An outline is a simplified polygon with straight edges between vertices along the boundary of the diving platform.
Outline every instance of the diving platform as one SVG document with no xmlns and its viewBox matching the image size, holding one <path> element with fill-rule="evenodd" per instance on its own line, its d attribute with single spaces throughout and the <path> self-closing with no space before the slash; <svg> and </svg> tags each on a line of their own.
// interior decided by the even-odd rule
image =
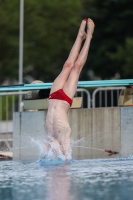
<svg viewBox="0 0 133 200">
<path fill-rule="evenodd" d="M 86 88 L 95 87 L 103 87 L 120 86 L 124 86 L 129 87 L 133 86 L 133 79 L 121 79 L 117 80 L 104 80 L 88 81 L 79 81 L 78 83 L 78 87 Z M 0 92 L 23 91 L 32 90 L 45 89 L 49 89 L 51 88 L 53 83 L 39 83 L 35 84 L 24 84 L 12 85 L 8 85 L 0 86 Z"/>
</svg>

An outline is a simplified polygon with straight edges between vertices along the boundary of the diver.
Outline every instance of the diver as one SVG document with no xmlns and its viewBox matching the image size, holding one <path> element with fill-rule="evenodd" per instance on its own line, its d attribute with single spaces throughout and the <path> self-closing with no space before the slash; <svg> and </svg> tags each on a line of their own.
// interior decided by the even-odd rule
<svg viewBox="0 0 133 200">
<path fill-rule="evenodd" d="M 61 72 L 58 76 L 53 83 L 48 100 L 48 110 L 46 118 L 46 122 L 45 126 L 48 137 L 49 143 L 44 147 L 49 148 L 53 146 L 54 146 L 54 153 L 58 155 L 60 152 L 64 155 L 66 159 L 69 159 L 71 154 L 71 145 L 70 141 L 71 129 L 69 125 L 68 118 L 68 111 L 72 104 L 73 98 L 76 92 L 79 76 L 84 65 L 87 59 L 88 54 L 89 50 L 90 44 L 95 26 L 93 21 L 89 18 L 82 20 L 77 36 L 77 37 L 68 57 L 68 58 L 64 64 L 63 68 Z M 84 41 L 83 47 L 81 49 L 82 42 Z M 85 28 L 87 25 L 87 30 L 85 33 Z"/>
</svg>

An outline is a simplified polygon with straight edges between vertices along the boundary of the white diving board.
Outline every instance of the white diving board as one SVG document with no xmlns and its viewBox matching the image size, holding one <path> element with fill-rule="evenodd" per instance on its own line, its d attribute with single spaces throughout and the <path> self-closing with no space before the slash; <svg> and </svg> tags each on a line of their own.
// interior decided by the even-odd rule
<svg viewBox="0 0 133 200">
<path fill-rule="evenodd" d="M 86 88 L 93 87 L 101 87 L 118 86 L 133 86 L 133 79 L 122 79 L 118 80 L 104 80 L 88 81 L 79 81 L 78 83 L 78 87 Z M 38 83 L 36 84 L 24 84 L 12 85 L 8 85 L 0 86 L 0 92 L 18 91 L 34 90 L 43 89 L 50 89 L 53 83 Z"/>
</svg>

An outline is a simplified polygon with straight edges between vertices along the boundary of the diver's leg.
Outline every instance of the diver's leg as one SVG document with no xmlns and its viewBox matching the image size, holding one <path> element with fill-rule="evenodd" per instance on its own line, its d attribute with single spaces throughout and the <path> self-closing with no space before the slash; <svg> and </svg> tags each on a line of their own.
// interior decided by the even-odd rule
<svg viewBox="0 0 133 200">
<path fill-rule="evenodd" d="M 55 80 L 52 86 L 50 94 L 51 93 L 52 93 L 58 90 L 58 89 L 62 89 L 64 86 L 67 80 L 72 69 L 77 58 L 78 57 L 82 42 L 86 35 L 85 30 L 84 32 L 86 24 L 86 20 L 83 20 L 81 23 L 77 36 L 77 37 L 73 46 L 67 60 L 66 61 L 61 72 Z"/>
<path fill-rule="evenodd" d="M 94 29 L 94 24 L 92 20 L 90 19 L 88 19 L 87 24 L 87 28 L 88 26 L 87 30 L 86 39 L 84 44 L 76 61 L 66 82 L 63 88 L 64 92 L 71 98 L 73 98 L 75 94 L 77 87 L 77 85 L 80 73 L 87 59 L 89 49 L 92 36 Z"/>
</svg>

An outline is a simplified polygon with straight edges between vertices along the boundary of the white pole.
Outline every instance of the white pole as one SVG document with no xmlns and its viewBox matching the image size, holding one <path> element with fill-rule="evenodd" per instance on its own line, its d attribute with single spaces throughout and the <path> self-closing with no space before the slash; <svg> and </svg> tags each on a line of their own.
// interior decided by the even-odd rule
<svg viewBox="0 0 133 200">
<path fill-rule="evenodd" d="M 20 0 L 20 17 L 19 32 L 19 84 L 22 84 L 23 82 L 23 40 L 24 24 L 24 0 Z M 20 104 L 22 101 L 22 95 L 19 95 L 19 111 L 21 111 L 20 108 Z"/>
</svg>

